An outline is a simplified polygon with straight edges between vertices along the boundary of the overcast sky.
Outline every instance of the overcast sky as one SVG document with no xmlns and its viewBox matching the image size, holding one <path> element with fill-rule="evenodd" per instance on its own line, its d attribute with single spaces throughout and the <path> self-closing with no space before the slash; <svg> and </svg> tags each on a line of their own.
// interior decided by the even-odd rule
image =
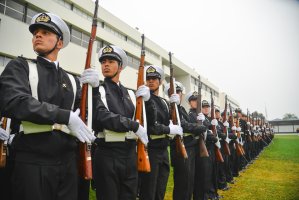
<svg viewBox="0 0 299 200">
<path fill-rule="evenodd" d="M 184 1 L 170 0 L 128 0 L 124 1 L 114 0 L 100 0 L 100 5 L 132 27 L 138 27 L 139 31 L 168 51 L 174 52 L 174 56 L 192 68 L 196 68 L 199 72 L 226 93 L 236 99 L 245 111 L 248 107 L 251 112 L 256 110 L 265 114 L 265 106 L 267 109 L 268 119 L 282 118 L 285 113 L 294 113 L 299 117 L 299 10 L 299 1 L 293 0 L 188 0 Z"/>
</svg>

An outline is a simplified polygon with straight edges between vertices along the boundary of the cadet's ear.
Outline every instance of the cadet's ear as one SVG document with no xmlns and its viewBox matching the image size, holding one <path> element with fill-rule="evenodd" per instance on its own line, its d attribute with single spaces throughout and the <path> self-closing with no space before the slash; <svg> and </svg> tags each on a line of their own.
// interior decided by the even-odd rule
<svg viewBox="0 0 299 200">
<path fill-rule="evenodd" d="M 62 39 L 58 39 L 57 46 L 56 48 L 61 49 L 63 48 L 63 40 Z"/>
</svg>

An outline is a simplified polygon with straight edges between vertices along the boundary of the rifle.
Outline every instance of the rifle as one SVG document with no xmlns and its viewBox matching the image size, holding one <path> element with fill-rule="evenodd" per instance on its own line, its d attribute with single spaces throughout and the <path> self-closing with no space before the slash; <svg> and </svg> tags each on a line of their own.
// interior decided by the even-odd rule
<svg viewBox="0 0 299 200">
<path fill-rule="evenodd" d="M 176 135 L 175 138 L 176 145 L 176 149 L 177 153 L 181 154 L 181 156 L 185 159 L 189 158 L 188 157 L 183 141 L 181 137 L 182 136 Z M 174 94 L 175 94 L 174 79 L 173 69 L 172 62 L 172 54 L 173 53 L 169 52 L 170 72 L 170 82 L 169 95 Z M 178 125 L 179 115 L 176 103 L 171 103 L 170 108 L 170 112 L 172 121 L 174 125 Z"/>
<path fill-rule="evenodd" d="M 239 122 L 240 118 L 239 120 L 238 116 L 236 116 L 236 126 L 237 128 L 241 126 L 239 124 L 240 120 Z M 243 156 L 244 154 L 245 156 L 245 152 L 241 144 L 240 143 L 239 141 L 238 144 L 241 150 Z M 239 131 L 236 131 L 237 135 L 237 139 L 241 138 L 241 135 Z"/>
<path fill-rule="evenodd" d="M 251 135 L 250 137 L 251 132 L 250 129 L 250 125 L 248 125 L 248 121 L 250 124 L 250 120 L 249 111 L 247 108 L 247 121 L 246 119 L 247 125 L 247 132 L 248 130 L 247 140 L 250 142 L 252 142 Z"/>
<path fill-rule="evenodd" d="M 5 143 L 5 141 L 1 140 L 0 141 L 0 168 L 4 168 L 6 164 L 6 163 L 7 147 Z M 8 119 L 4 117 L 3 116 L 2 121 L 1 128 L 5 130 L 7 130 L 7 125 L 8 121 L 7 121 Z"/>
<path fill-rule="evenodd" d="M 204 142 L 204 140 L 203 136 L 199 136 L 199 149 L 200 157 L 209 157 L 209 156 L 206 146 Z M 196 112 L 197 110 L 197 114 L 201 113 L 201 107 L 202 109 L 201 100 L 202 97 L 201 92 L 201 83 L 200 76 L 197 78 L 199 79 L 198 90 L 197 107 Z M 202 121 L 197 120 L 197 123 L 200 125 L 202 125 Z"/>
<path fill-rule="evenodd" d="M 143 172 L 149 172 L 151 171 L 149 159 L 147 150 L 146 150 L 145 146 L 141 141 L 139 138 L 137 141 L 137 167 L 138 171 Z M 137 88 L 144 84 L 144 72 L 145 52 L 144 40 L 144 36 L 142 33 L 142 42 L 141 51 L 140 64 L 138 72 Z M 145 109 L 144 102 L 141 96 L 136 99 L 136 103 L 135 120 L 139 121 L 140 125 L 144 125 L 144 120 L 146 120 Z"/>
<path fill-rule="evenodd" d="M 239 156 L 243 155 L 242 152 L 241 147 L 240 149 L 240 145 L 237 139 L 234 141 L 237 154 Z M 229 103 L 230 113 L 230 127 L 231 129 L 234 125 L 234 121 L 232 111 L 231 105 Z M 236 130 L 232 130 L 232 132 L 235 136 L 236 134 Z"/>
<path fill-rule="evenodd" d="M 226 135 L 226 139 L 223 146 L 225 155 L 231 155 L 230 150 L 228 143 L 228 131 L 226 126 L 224 126 L 223 130 Z M 225 97 L 225 107 L 224 111 L 223 122 L 226 122 L 227 120 L 227 94 Z"/>
<path fill-rule="evenodd" d="M 87 180 L 93 179 L 92 178 L 92 174 L 91 153 L 91 144 L 83 143 L 79 142 L 79 175 L 83 178 Z M 83 84 L 82 89 L 81 103 L 80 107 L 81 113 L 81 117 L 82 121 L 86 123 L 91 122 L 92 107 L 90 106 L 92 105 L 91 98 L 87 98 L 87 96 L 91 96 L 92 88 L 87 84 Z M 93 43 L 96 38 L 97 22 L 98 4 L 98 0 L 96 0 L 95 3 L 95 7 L 93 19 L 92 24 L 91 34 L 89 42 L 88 47 L 85 65 L 85 69 L 86 69 L 90 68 L 92 55 Z M 88 121 L 86 114 L 87 102 L 88 100 Z"/>
<path fill-rule="evenodd" d="M 219 148 L 215 145 L 214 147 L 215 153 L 216 161 L 223 162 L 224 162 L 224 160 L 221 153 Z M 210 92 L 211 96 L 211 120 L 215 119 L 215 110 L 213 97 L 212 93 L 212 89 Z M 212 125 L 212 131 L 213 133 L 217 138 L 219 142 L 218 134 L 217 133 L 216 126 L 214 125 Z"/>
</svg>

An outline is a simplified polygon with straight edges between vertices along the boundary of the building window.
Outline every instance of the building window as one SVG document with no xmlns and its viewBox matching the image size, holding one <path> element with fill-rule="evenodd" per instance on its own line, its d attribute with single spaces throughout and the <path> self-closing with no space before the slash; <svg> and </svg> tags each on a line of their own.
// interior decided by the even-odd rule
<svg viewBox="0 0 299 200">
<path fill-rule="evenodd" d="M 31 23 L 32 17 L 38 13 L 40 12 L 34 10 L 30 8 L 27 8 L 27 10 L 26 23 L 29 24 Z"/>
<path fill-rule="evenodd" d="M 133 68 L 138 69 L 140 64 L 140 62 L 139 58 L 136 58 L 131 55 L 127 53 L 128 61 L 128 66 L 132 67 Z"/>
<path fill-rule="evenodd" d="M 1 12 L 5 14 L 6 15 L 18 20 L 23 21 L 24 14 L 25 8 L 25 6 L 12 0 L 1 0 L 1 9 L 0 7 Z"/>
<path fill-rule="evenodd" d="M 72 5 L 71 4 L 63 0 L 55 0 L 57 3 L 65 7 L 66 8 L 70 9 L 71 11 Z"/>
<path fill-rule="evenodd" d="M 105 23 L 104 29 L 109 32 L 116 36 L 117 37 L 123 40 L 126 40 L 126 36 L 121 33 L 113 28 L 106 24 Z"/>
<path fill-rule="evenodd" d="M 3 13 L 4 15 L 5 5 L 5 0 L 0 0 L 0 13 Z"/>
<path fill-rule="evenodd" d="M 90 37 L 89 34 L 85 33 L 84 33 L 81 31 L 77 29 L 72 26 L 70 26 L 71 38 L 71 42 L 72 42 L 86 48 L 88 48 L 88 45 Z"/>
<path fill-rule="evenodd" d="M 27 4 L 25 7 L 25 4 L 17 1 L 11 0 L 0 0 L 0 13 L 2 13 L 8 16 L 23 22 L 25 22 L 28 24 L 30 24 L 32 17 L 36 14 L 43 11 L 38 11 L 28 7 Z M 25 13 L 27 13 L 26 17 L 25 14 Z"/>
<path fill-rule="evenodd" d="M 12 60 L 13 59 L 6 56 L 0 55 L 0 66 L 5 67 L 8 63 L 8 62 Z"/>
</svg>

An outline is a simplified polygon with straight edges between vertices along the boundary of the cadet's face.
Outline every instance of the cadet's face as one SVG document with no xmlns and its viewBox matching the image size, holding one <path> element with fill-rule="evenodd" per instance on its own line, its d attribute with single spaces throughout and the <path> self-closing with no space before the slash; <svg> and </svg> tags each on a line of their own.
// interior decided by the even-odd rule
<svg viewBox="0 0 299 200">
<path fill-rule="evenodd" d="M 160 79 L 153 77 L 147 77 L 146 81 L 146 85 L 148 86 L 151 91 L 155 91 L 158 90 L 158 89 L 160 85 Z"/>
<path fill-rule="evenodd" d="M 119 68 L 119 64 L 118 61 L 106 58 L 104 59 L 103 59 L 101 63 L 102 73 L 104 77 L 113 77 L 118 71 L 120 72 L 122 68 L 120 66 Z"/>
<path fill-rule="evenodd" d="M 197 100 L 191 100 L 189 103 L 189 104 L 192 109 L 196 109 L 197 107 Z"/>
<path fill-rule="evenodd" d="M 220 112 L 215 112 L 215 118 L 218 119 L 220 118 Z"/>
<path fill-rule="evenodd" d="M 33 33 L 33 37 L 32 42 L 34 51 L 35 51 L 40 54 L 46 53 L 52 49 L 55 45 L 57 42 L 57 49 L 61 49 L 63 45 L 63 44 L 62 40 L 58 40 L 58 38 L 56 34 L 46 29 L 41 28 L 37 28 Z"/>
<path fill-rule="evenodd" d="M 210 107 L 209 106 L 206 106 L 202 107 L 202 113 L 206 115 L 208 115 L 210 112 Z"/>
<path fill-rule="evenodd" d="M 182 102 L 182 95 L 183 97 L 182 91 L 179 90 L 175 92 L 179 95 L 180 99 L 180 102 Z"/>
</svg>

